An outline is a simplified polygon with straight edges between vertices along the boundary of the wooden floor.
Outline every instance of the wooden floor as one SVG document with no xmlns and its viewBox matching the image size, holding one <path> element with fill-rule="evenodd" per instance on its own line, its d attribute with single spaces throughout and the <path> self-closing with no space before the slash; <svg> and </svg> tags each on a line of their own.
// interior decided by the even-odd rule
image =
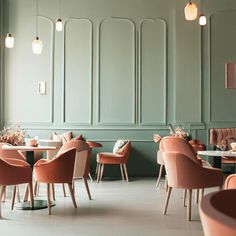
<svg viewBox="0 0 236 236">
<path fill-rule="evenodd" d="M 162 211 L 165 197 L 165 193 L 163 189 L 163 182 L 158 190 L 155 186 L 155 179 L 131 179 L 129 183 L 118 180 L 105 180 L 100 183 L 89 181 L 90 188 L 93 200 L 88 199 L 83 183 L 79 180 L 76 184 L 76 198 L 78 205 L 77 209 L 74 208 L 69 195 L 64 199 L 61 185 L 56 185 L 56 206 L 52 208 L 52 215 L 48 216 L 48 209 L 29 211 L 16 210 L 10 211 L 10 195 L 11 189 L 8 187 L 7 201 L 2 204 L 2 212 L 3 218 L 0 222 L 0 234 L 9 236 L 13 235 L 36 236 L 73 235 L 82 236 L 86 235 L 107 236 L 120 235 L 135 236 L 153 236 L 151 235 L 182 236 L 198 236 L 203 235 L 201 224 L 198 211 L 198 206 L 193 200 L 192 222 L 186 221 L 186 208 L 182 206 L 182 190 L 173 190 L 170 200 L 169 208 L 166 216 L 162 216 Z M 46 186 L 40 185 L 40 199 L 46 199 Z M 23 193 L 23 185 L 20 192 Z"/>
</svg>

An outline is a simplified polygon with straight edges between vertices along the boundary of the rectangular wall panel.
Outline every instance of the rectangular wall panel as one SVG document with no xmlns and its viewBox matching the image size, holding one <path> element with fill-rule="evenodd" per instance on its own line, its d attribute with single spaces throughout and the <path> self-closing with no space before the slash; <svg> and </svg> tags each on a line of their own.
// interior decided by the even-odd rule
<svg viewBox="0 0 236 236">
<path fill-rule="evenodd" d="M 83 19 L 73 19 L 66 22 L 65 37 L 65 69 L 64 74 L 65 78 L 64 85 L 64 122 L 72 124 L 91 124 L 91 108 L 92 92 L 91 94 L 92 86 L 92 24 L 89 20 Z"/>
<path fill-rule="evenodd" d="M 6 96 L 5 105 L 5 114 L 7 122 L 33 123 L 40 124 L 50 123 L 53 122 L 53 95 L 54 77 L 53 79 L 54 48 L 53 44 L 54 40 L 54 25 L 52 21 L 45 17 L 39 17 L 38 19 L 40 40 L 43 42 L 43 49 L 42 54 L 33 54 L 31 47 L 31 41 L 24 40 L 24 28 L 17 38 L 15 48 L 6 54 L 6 62 L 10 63 L 5 72 L 5 92 Z M 38 95 L 38 81 L 42 81 L 46 82 L 46 95 Z M 18 20 L 23 22 L 28 20 L 23 16 Z M 26 24 L 27 29 L 27 21 Z"/>
<path fill-rule="evenodd" d="M 229 89 L 225 88 L 225 63 L 236 63 L 236 33 L 234 29 L 234 23 L 236 20 L 236 10 L 231 11 L 223 11 L 215 13 L 211 16 L 210 23 L 211 28 L 210 32 L 211 52 L 211 67 L 210 90 L 210 118 L 212 122 L 235 122 L 236 118 L 236 110 L 234 109 L 235 105 L 236 97 L 236 89 Z"/>
<path fill-rule="evenodd" d="M 155 20 L 151 19 L 147 19 L 142 22 L 140 26 L 140 93 L 140 122 L 145 125 L 151 125 L 166 124 L 166 57 L 166 24 L 163 20 L 159 19 Z"/>
<path fill-rule="evenodd" d="M 175 83 L 175 99 L 174 103 L 175 113 L 175 123 L 181 122 L 200 123 L 202 120 L 202 110 L 201 103 L 202 99 L 201 82 L 201 36 L 200 27 L 197 21 L 190 22 L 185 20 L 183 16 L 183 9 L 179 8 L 176 12 L 175 19 L 175 32 L 174 47 L 175 53 L 174 57 L 175 63 L 174 73 Z"/>
<path fill-rule="evenodd" d="M 116 124 L 118 125 L 135 124 L 135 30 L 134 25 L 131 21 L 124 19 L 107 19 L 100 22 L 99 35 L 99 89 L 98 93 L 99 101 L 99 124 Z"/>
</svg>

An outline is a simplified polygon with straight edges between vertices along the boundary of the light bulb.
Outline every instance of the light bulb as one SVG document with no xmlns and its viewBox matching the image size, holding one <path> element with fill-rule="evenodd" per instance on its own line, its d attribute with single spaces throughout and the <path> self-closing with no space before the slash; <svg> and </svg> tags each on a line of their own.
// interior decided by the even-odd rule
<svg viewBox="0 0 236 236">
<path fill-rule="evenodd" d="M 37 38 L 32 42 L 32 49 L 35 54 L 41 54 L 42 53 L 43 45 L 41 40 L 39 40 L 39 37 L 35 37 Z"/>
<path fill-rule="evenodd" d="M 62 31 L 63 29 L 63 24 L 61 19 L 59 19 L 61 18 L 57 19 L 56 24 L 56 30 L 58 31 Z"/>
<path fill-rule="evenodd" d="M 202 14 L 201 14 L 199 18 L 199 24 L 202 26 L 206 25 L 207 21 L 206 16 Z"/>
<path fill-rule="evenodd" d="M 9 33 L 8 33 L 5 39 L 5 46 L 8 48 L 13 48 L 14 46 L 14 37 L 11 37 L 13 36 Z"/>
<path fill-rule="evenodd" d="M 185 15 L 186 20 L 187 20 L 191 21 L 196 19 L 197 18 L 198 10 L 197 5 L 194 3 L 190 1 L 189 4 L 188 2 L 184 9 Z"/>
</svg>

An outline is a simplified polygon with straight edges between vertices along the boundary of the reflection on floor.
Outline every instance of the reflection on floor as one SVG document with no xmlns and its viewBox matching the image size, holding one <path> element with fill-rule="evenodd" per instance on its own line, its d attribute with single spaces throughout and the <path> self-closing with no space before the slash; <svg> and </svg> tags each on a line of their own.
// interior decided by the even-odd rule
<svg viewBox="0 0 236 236">
<path fill-rule="evenodd" d="M 93 200 L 89 200 L 82 182 L 76 182 L 76 198 L 78 205 L 77 209 L 74 208 L 68 193 L 67 198 L 63 197 L 62 185 L 56 185 L 56 206 L 52 208 L 52 215 L 48 216 L 48 209 L 29 211 L 16 210 L 10 211 L 10 195 L 11 189 L 8 187 L 7 201 L 2 204 L 2 214 L 4 219 L 0 221 L 0 229 L 1 235 L 47 236 L 74 235 L 83 236 L 89 235 L 104 236 L 108 235 L 131 236 L 150 236 L 154 235 L 179 236 L 198 236 L 203 235 L 201 224 L 198 211 L 198 205 L 193 201 L 192 217 L 193 221 L 189 223 L 186 219 L 186 208 L 183 206 L 182 191 L 173 189 L 168 211 L 166 216 L 162 216 L 162 212 L 165 196 L 165 192 L 163 188 L 164 183 L 162 181 L 159 189 L 155 188 L 156 179 L 144 178 L 142 179 L 132 179 L 129 183 L 118 180 L 105 180 L 100 183 L 93 182 L 89 182 L 91 192 Z M 40 189 L 40 198 L 46 199 L 46 186 L 41 184 Z M 21 186 L 21 193 L 23 193 L 24 186 Z M 208 191 L 213 191 L 216 189 L 212 189 Z"/>
</svg>

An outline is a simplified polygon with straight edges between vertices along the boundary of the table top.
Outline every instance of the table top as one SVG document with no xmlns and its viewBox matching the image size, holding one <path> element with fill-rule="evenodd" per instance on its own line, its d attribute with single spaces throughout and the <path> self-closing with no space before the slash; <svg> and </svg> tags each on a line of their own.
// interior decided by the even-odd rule
<svg viewBox="0 0 236 236">
<path fill-rule="evenodd" d="M 54 146 L 39 146 L 35 147 L 29 146 L 16 146 L 4 145 L 3 144 L 2 149 L 9 150 L 27 151 L 37 151 L 50 150 L 54 150 L 57 148 Z"/>
<path fill-rule="evenodd" d="M 214 156 L 227 156 L 236 157 L 236 152 L 231 151 L 227 151 L 213 150 L 208 150 L 204 151 L 198 151 L 198 155 Z"/>
</svg>

